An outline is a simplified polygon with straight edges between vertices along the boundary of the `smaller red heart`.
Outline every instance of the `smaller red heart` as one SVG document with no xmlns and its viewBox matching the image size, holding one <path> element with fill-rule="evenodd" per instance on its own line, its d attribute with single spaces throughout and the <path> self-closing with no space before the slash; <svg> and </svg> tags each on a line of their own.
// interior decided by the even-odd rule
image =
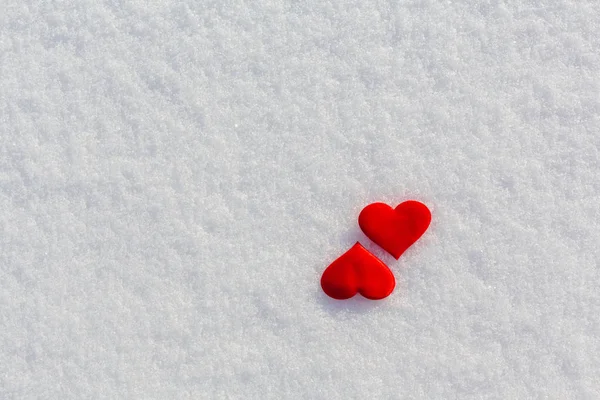
<svg viewBox="0 0 600 400">
<path fill-rule="evenodd" d="M 373 241 L 397 259 L 413 244 L 423 235 L 429 226 L 431 221 L 431 213 L 427 207 L 422 203 L 412 200 L 401 203 L 393 210 L 389 205 L 382 203 L 374 203 L 367 206 L 361 211 L 358 219 L 359 225 L 365 234 Z"/>
<path fill-rule="evenodd" d="M 380 260 L 357 242 L 354 246 L 328 266 L 324 272 L 321 279 L 321 285 L 324 292 L 329 296 L 335 299 L 341 300 L 353 297 L 356 293 L 360 293 L 364 297 L 373 300 L 378 300 L 387 297 L 393 290 L 395 286 L 395 280 L 394 276 L 388 267 Z"/>
</svg>

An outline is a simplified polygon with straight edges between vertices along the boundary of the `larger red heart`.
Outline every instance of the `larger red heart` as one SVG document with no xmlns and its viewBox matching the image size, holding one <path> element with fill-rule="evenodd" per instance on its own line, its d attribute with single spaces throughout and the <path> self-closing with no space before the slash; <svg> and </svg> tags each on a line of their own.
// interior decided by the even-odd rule
<svg viewBox="0 0 600 400">
<path fill-rule="evenodd" d="M 328 266 L 324 272 L 321 279 L 321 285 L 324 292 L 332 298 L 341 300 L 350 298 L 359 293 L 366 298 L 373 300 L 383 299 L 389 295 L 393 290 L 395 286 L 395 279 L 389 268 L 380 260 L 357 242 L 354 246 Z"/>
<path fill-rule="evenodd" d="M 417 201 L 410 201 L 402 202 L 393 210 L 389 205 L 382 203 L 374 203 L 367 206 L 361 211 L 358 220 L 360 226 L 364 233 L 373 241 L 397 259 L 413 244 L 424 234 L 431 222 L 431 214 L 427 206 Z"/>
</svg>

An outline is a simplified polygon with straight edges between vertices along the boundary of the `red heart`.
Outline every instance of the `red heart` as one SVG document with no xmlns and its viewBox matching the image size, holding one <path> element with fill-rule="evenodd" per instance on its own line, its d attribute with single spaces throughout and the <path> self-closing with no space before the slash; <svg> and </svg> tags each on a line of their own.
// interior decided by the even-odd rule
<svg viewBox="0 0 600 400">
<path fill-rule="evenodd" d="M 373 300 L 383 299 L 389 295 L 393 290 L 395 286 L 395 279 L 389 268 L 380 260 L 357 242 L 354 246 L 328 266 L 324 272 L 321 279 L 321 285 L 324 292 L 332 298 L 341 300 L 350 298 L 359 293 L 366 298 Z"/>
<path fill-rule="evenodd" d="M 407 201 L 400 204 L 394 209 L 383 203 L 374 203 L 367 206 L 361 211 L 358 219 L 359 225 L 365 234 L 373 241 L 397 259 L 414 243 L 424 234 L 431 222 L 431 214 L 427 206 L 417 201 Z"/>
</svg>

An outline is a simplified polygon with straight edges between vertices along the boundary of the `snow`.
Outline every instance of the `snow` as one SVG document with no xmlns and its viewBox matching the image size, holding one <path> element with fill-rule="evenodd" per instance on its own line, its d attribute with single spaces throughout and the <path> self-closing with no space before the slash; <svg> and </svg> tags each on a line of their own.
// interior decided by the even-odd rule
<svg viewBox="0 0 600 400">
<path fill-rule="evenodd" d="M 74 1 L 3 0 L 0 15 L 0 389 L 1 399 L 397 399 L 600 399 L 600 79 L 600 5 L 594 0 L 312 0 L 296 1 L 190 0 Z M 397 279 L 396 291 L 384 301 L 329 299 L 318 286 L 322 270 L 358 240 L 390 266 Z M 394 206 L 407 199 L 421 200 L 432 209 L 433 222 L 425 236 L 397 261 L 369 241 L 357 227 L 358 212 L 370 202 L 382 201 Z"/>
</svg>

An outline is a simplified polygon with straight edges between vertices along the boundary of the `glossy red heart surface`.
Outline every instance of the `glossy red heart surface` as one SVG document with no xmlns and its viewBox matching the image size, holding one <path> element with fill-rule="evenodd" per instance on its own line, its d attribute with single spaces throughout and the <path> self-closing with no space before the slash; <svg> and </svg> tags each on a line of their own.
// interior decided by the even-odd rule
<svg viewBox="0 0 600 400">
<path fill-rule="evenodd" d="M 424 204 L 413 200 L 400 203 L 395 209 L 384 203 L 374 203 L 367 206 L 361 211 L 358 219 L 359 225 L 363 232 L 374 242 L 397 259 L 413 244 L 423 235 L 429 226 L 431 221 L 431 212 Z"/>
<path fill-rule="evenodd" d="M 335 299 L 341 300 L 350 298 L 358 293 L 367 299 L 376 300 L 382 299 L 386 297 L 394 290 L 395 284 L 395 280 L 394 276 L 388 267 L 380 260 L 357 242 L 356 244 L 345 253 L 330 264 L 324 272 L 321 279 L 321 286 L 324 292 L 329 296 Z"/>
</svg>

